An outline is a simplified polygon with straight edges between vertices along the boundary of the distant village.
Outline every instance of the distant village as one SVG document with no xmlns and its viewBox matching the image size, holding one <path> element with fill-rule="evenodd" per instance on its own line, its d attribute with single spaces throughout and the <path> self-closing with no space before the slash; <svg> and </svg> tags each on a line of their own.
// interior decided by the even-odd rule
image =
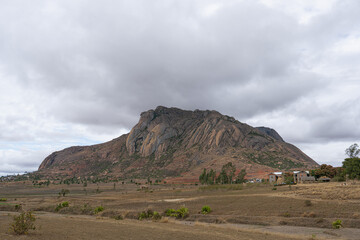
<svg viewBox="0 0 360 240">
<path fill-rule="evenodd" d="M 323 176 L 317 179 L 316 180 L 314 176 L 311 176 L 309 171 L 294 171 L 290 172 L 275 172 L 268 174 L 269 178 L 268 179 L 269 183 L 278 184 L 278 185 L 283 184 L 287 184 L 286 181 L 286 177 L 292 175 L 293 177 L 293 182 L 291 183 L 303 183 L 319 181 L 320 182 L 329 182 L 331 179 L 327 177 Z"/>
</svg>

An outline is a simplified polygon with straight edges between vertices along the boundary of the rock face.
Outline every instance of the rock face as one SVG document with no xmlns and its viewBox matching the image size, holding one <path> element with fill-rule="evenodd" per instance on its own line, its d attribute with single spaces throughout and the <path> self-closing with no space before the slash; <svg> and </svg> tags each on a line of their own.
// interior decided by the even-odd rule
<svg viewBox="0 0 360 240">
<path fill-rule="evenodd" d="M 224 163 L 231 162 L 239 169 L 245 168 L 249 174 L 264 171 L 295 169 L 304 169 L 318 166 L 318 164 L 294 146 L 285 142 L 275 130 L 264 127 L 255 128 L 215 111 L 187 111 L 176 108 L 168 108 L 159 106 L 154 110 L 150 110 L 142 113 L 139 121 L 132 129 L 130 133 L 106 143 L 91 146 L 79 147 L 71 147 L 51 154 L 40 165 L 39 172 L 45 174 L 66 175 L 71 176 L 106 175 L 137 178 L 152 177 L 171 177 L 180 176 L 186 178 L 197 178 L 203 168 L 212 168 L 219 171 Z"/>
<path fill-rule="evenodd" d="M 256 129 L 257 129 L 261 132 L 272 137 L 273 138 L 279 141 L 285 142 L 284 141 L 280 135 L 273 129 L 265 127 L 256 127 Z"/>
</svg>

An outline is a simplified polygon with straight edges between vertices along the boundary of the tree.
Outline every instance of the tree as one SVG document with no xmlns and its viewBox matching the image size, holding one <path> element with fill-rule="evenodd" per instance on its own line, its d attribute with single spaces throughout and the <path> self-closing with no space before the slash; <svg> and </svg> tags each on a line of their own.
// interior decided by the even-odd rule
<svg viewBox="0 0 360 240">
<path fill-rule="evenodd" d="M 236 181 L 237 184 L 242 183 L 246 182 L 245 181 L 246 171 L 245 169 L 242 169 L 237 176 Z"/>
<path fill-rule="evenodd" d="M 223 169 L 222 169 L 219 175 L 216 180 L 216 183 L 225 184 L 229 183 L 229 179 L 227 175 L 225 170 Z"/>
<path fill-rule="evenodd" d="M 355 143 L 345 150 L 345 152 L 349 157 L 350 158 L 346 158 L 343 162 L 343 168 L 345 169 L 345 173 L 348 175 L 349 179 L 359 179 L 360 181 L 360 160 L 359 156 L 360 154 L 360 150 L 358 144 Z"/>
<path fill-rule="evenodd" d="M 216 173 L 213 169 L 210 169 L 210 171 L 207 175 L 206 181 L 207 179 L 207 184 L 212 185 L 215 183 Z"/>
<path fill-rule="evenodd" d="M 206 174 L 206 168 L 204 168 L 202 173 L 199 177 L 199 180 L 201 184 L 205 184 L 207 182 L 205 180 L 207 172 Z"/>
<path fill-rule="evenodd" d="M 343 168 L 345 168 L 345 171 L 349 178 L 350 179 L 356 179 L 360 180 L 360 158 L 356 157 L 351 157 L 353 158 L 346 158 L 343 162 Z"/>
<path fill-rule="evenodd" d="M 236 168 L 236 167 L 232 165 L 232 162 L 228 162 L 227 164 L 223 165 L 222 170 L 223 171 L 225 172 L 225 176 L 226 175 L 228 179 L 227 178 L 227 183 L 232 183 L 233 178 L 235 174 Z"/>
<path fill-rule="evenodd" d="M 320 167 L 320 169 L 316 169 L 310 173 L 317 178 L 319 178 L 323 176 L 330 177 L 328 178 L 333 178 L 335 177 L 337 173 L 337 169 L 330 165 L 324 164 L 323 163 Z"/>
<path fill-rule="evenodd" d="M 354 143 L 354 144 L 350 146 L 350 147 L 345 150 L 346 155 L 348 155 L 350 159 L 351 158 L 358 157 L 360 154 L 360 150 L 358 144 Z"/>
<path fill-rule="evenodd" d="M 285 173 L 284 180 L 285 183 L 289 185 L 293 183 L 294 181 L 294 175 L 291 173 Z"/>
</svg>

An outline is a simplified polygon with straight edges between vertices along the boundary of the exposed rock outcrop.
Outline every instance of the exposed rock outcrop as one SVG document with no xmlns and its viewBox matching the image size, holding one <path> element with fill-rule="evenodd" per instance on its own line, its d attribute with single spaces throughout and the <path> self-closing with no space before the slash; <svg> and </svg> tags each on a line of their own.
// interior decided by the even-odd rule
<svg viewBox="0 0 360 240">
<path fill-rule="evenodd" d="M 130 133 L 106 143 L 91 146 L 79 147 L 72 147 L 53 153 L 46 158 L 39 167 L 39 171 L 45 174 L 76 175 L 109 175 L 127 177 L 145 177 L 149 176 L 158 177 L 172 176 L 197 177 L 199 172 L 204 168 L 213 168 L 219 170 L 222 165 L 230 161 L 239 169 L 246 168 L 248 172 L 306 168 L 318 166 L 315 162 L 294 146 L 285 142 L 275 130 L 264 127 L 255 128 L 215 111 L 187 111 L 176 108 L 168 108 L 160 106 L 155 109 L 141 113 L 139 122 L 131 129 Z"/>
</svg>

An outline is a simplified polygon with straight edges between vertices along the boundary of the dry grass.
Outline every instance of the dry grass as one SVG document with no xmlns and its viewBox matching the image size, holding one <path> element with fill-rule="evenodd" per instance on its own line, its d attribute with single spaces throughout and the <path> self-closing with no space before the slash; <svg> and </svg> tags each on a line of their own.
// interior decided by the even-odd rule
<svg viewBox="0 0 360 240">
<path fill-rule="evenodd" d="M 317 215 L 313 212 L 304 212 L 302 215 L 302 217 L 313 218 L 317 217 L 315 216 Z"/>
<path fill-rule="evenodd" d="M 356 191 L 360 191 L 360 185 L 351 185 L 341 186 L 337 183 L 311 184 L 298 185 L 290 189 L 286 186 L 278 186 L 276 191 L 271 190 L 272 186 L 263 184 L 245 185 L 226 185 L 221 187 L 205 186 L 159 185 L 151 186 L 152 192 L 137 191 L 138 186 L 131 184 L 118 185 L 115 191 L 112 183 L 99 184 L 101 194 L 95 194 L 98 184 L 88 184 L 86 196 L 82 186 L 74 185 L 67 186 L 71 193 L 65 197 L 58 198 L 58 192 L 65 186 L 61 185 L 53 185 L 41 188 L 34 188 L 29 184 L 12 184 L 8 185 L 0 184 L 0 195 L 7 198 L 6 205 L 0 204 L 0 209 L 10 211 L 15 204 L 22 204 L 24 210 L 29 210 L 53 212 L 59 202 L 69 201 L 70 206 L 62 209 L 57 213 L 66 214 L 91 215 L 96 206 L 104 206 L 105 211 L 98 214 L 99 220 L 120 216 L 125 219 L 138 219 L 139 212 L 149 208 L 160 213 L 169 208 L 177 209 L 184 205 L 189 209 L 190 216 L 187 221 L 199 221 L 194 225 L 204 227 L 203 223 L 216 223 L 220 226 L 224 223 L 241 224 L 254 224 L 260 226 L 267 226 L 278 225 L 331 228 L 331 222 L 337 219 L 343 219 L 345 226 L 360 228 L 360 202 L 354 199 L 357 195 Z M 336 192 L 345 193 L 348 199 L 324 197 Z M 213 211 L 209 215 L 198 214 L 204 205 L 210 206 Z M 172 218 L 163 218 L 159 223 L 171 223 L 179 221 Z"/>
<path fill-rule="evenodd" d="M 311 184 L 301 185 L 295 190 L 293 194 L 300 196 L 307 197 L 315 199 L 330 200 L 360 200 L 360 182 L 355 181 L 345 185 L 342 183 L 332 182 L 334 183 L 325 183 Z"/>
</svg>

